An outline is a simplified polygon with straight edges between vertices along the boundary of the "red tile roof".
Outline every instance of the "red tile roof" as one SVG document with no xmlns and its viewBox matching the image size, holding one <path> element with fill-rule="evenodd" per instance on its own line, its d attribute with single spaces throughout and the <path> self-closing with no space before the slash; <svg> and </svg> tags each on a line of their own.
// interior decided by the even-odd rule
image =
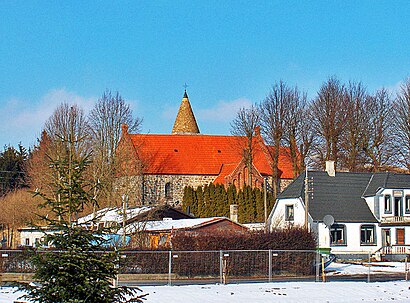
<svg viewBox="0 0 410 303">
<path fill-rule="evenodd" d="M 241 162 L 242 157 L 240 145 L 246 142 L 245 137 L 208 135 L 184 135 L 128 134 L 141 158 L 145 161 L 145 174 L 152 174 L 201 175 L 219 175 L 223 170 L 225 175 L 229 174 L 228 170 L 233 171 L 237 165 Z M 259 172 L 263 175 L 271 175 L 271 168 L 268 159 L 269 156 L 262 152 L 266 145 L 262 142 L 255 145 L 254 165 Z M 282 171 L 281 178 L 293 178 L 291 160 L 286 154 L 286 148 L 281 148 L 281 153 L 279 163 L 279 169 Z"/>
</svg>

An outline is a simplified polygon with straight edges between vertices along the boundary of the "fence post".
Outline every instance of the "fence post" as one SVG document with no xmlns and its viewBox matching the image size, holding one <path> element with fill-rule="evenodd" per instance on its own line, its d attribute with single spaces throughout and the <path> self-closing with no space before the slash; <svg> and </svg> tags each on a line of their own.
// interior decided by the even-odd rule
<svg viewBox="0 0 410 303">
<path fill-rule="evenodd" d="M 170 249 L 169 254 L 169 261 L 168 276 L 168 285 L 171 286 L 172 284 L 171 273 L 172 275 L 172 252 Z"/>
<path fill-rule="evenodd" d="M 369 250 L 368 257 L 368 272 L 367 283 L 370 283 L 370 279 L 371 267 L 371 253 Z"/>
<path fill-rule="evenodd" d="M 224 251 L 220 250 L 220 284 L 223 284 L 223 252 Z"/>
<path fill-rule="evenodd" d="M 315 268 L 316 272 L 316 281 L 314 282 L 319 282 L 320 280 L 320 273 L 319 266 L 321 266 L 320 263 L 320 255 L 319 251 L 316 251 L 316 260 L 315 264 L 316 264 Z"/>
<path fill-rule="evenodd" d="M 269 260 L 268 265 L 269 263 L 268 275 L 269 279 L 268 279 L 270 283 L 272 280 L 272 250 L 269 249 Z"/>
<path fill-rule="evenodd" d="M 405 263 L 405 279 L 407 282 L 408 278 L 408 257 L 406 254 Z"/>
</svg>

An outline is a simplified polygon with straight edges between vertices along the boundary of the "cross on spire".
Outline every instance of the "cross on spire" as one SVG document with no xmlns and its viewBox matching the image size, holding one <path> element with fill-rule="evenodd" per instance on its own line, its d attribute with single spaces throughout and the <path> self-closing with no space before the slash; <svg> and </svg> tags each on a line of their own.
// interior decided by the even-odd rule
<svg viewBox="0 0 410 303">
<path fill-rule="evenodd" d="M 183 86 L 185 90 L 185 93 L 188 86 L 186 82 L 185 82 Z"/>
</svg>

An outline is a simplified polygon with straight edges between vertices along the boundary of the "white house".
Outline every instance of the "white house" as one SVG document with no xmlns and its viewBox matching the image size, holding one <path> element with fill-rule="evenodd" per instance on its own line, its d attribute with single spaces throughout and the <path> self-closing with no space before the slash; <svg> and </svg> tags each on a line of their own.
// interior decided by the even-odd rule
<svg viewBox="0 0 410 303">
<path fill-rule="evenodd" d="M 307 171 L 308 179 L 306 183 L 306 173 L 302 174 L 280 194 L 268 220 L 269 229 L 291 226 L 305 226 L 305 202 L 305 184 L 308 183 L 308 226 L 317 236 L 318 246 L 324 248 L 331 248 L 333 253 L 340 254 L 358 254 L 373 253 L 379 251 L 383 253 L 410 253 L 410 174 L 385 173 L 365 173 L 337 172 L 329 168 L 327 172 Z M 324 220 L 325 216 L 334 219 L 329 222 L 332 226 L 327 227 Z"/>
</svg>

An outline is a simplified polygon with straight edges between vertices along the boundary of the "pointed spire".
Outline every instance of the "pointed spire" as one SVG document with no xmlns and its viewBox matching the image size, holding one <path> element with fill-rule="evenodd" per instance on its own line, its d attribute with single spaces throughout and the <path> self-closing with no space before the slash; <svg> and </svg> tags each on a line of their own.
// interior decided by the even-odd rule
<svg viewBox="0 0 410 303">
<path fill-rule="evenodd" d="M 172 134 L 199 134 L 200 132 L 193 112 L 191 107 L 187 93 L 185 88 L 184 95 L 172 130 Z"/>
</svg>

